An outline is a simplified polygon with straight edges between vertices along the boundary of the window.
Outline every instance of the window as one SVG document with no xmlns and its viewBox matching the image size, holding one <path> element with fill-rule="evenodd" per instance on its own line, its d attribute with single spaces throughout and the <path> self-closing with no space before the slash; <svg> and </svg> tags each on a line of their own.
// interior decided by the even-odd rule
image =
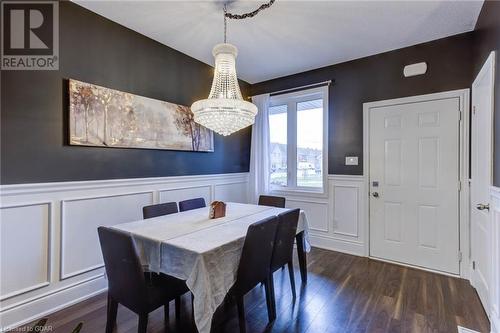
<svg viewBox="0 0 500 333">
<path fill-rule="evenodd" d="M 288 168 L 287 161 L 288 161 L 287 154 L 287 124 L 288 120 L 287 113 L 287 104 L 283 105 L 279 105 L 270 107 L 269 112 L 270 142 L 271 142 L 270 151 L 270 167 L 271 171 L 270 178 L 270 184 L 281 186 L 288 186 L 287 177 L 287 172 Z"/>
<path fill-rule="evenodd" d="M 314 192 L 324 192 L 327 144 L 327 105 L 328 91 L 327 86 L 313 89 L 280 95 L 272 96 L 269 111 L 270 145 L 270 184 L 272 190 L 300 190 Z"/>
</svg>

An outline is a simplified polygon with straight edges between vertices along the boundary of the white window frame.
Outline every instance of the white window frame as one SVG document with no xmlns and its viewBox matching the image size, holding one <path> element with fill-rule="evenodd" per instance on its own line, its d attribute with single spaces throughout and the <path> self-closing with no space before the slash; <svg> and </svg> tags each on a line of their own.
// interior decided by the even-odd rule
<svg viewBox="0 0 500 333">
<path fill-rule="evenodd" d="M 283 105 L 287 105 L 287 178 L 289 186 L 282 186 L 270 184 L 270 192 L 284 195 L 292 193 L 309 194 L 324 196 L 327 194 L 328 160 L 328 104 L 329 90 L 328 85 L 320 87 L 272 96 L 270 99 L 270 107 Z M 297 112 L 296 107 L 297 103 L 314 99 L 321 99 L 323 100 L 323 142 L 322 151 L 323 155 L 322 168 L 322 187 L 320 188 L 297 186 Z"/>
</svg>

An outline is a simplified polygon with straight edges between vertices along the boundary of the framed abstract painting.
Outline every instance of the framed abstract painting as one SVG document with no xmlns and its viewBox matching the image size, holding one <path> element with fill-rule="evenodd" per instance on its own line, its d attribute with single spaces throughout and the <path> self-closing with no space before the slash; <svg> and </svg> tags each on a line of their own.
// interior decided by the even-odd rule
<svg viewBox="0 0 500 333">
<path fill-rule="evenodd" d="M 213 152 L 214 148 L 213 132 L 194 122 L 193 115 L 189 107 L 158 100 L 99 86 L 71 79 L 69 79 L 69 136 L 69 143 L 73 145 L 107 147 L 173 150 Z"/>
</svg>

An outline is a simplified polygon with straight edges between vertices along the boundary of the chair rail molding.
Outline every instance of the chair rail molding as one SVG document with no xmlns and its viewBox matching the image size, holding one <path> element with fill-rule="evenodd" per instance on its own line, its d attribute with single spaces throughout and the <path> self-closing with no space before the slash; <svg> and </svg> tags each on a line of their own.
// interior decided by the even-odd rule
<svg viewBox="0 0 500 333">
<path fill-rule="evenodd" d="M 248 173 L 225 174 L 88 181 L 6 185 L 0 186 L 0 243 L 2 250 L 0 265 L 1 278 L 0 299 L 0 330 L 9 330 L 91 297 L 108 289 L 97 235 L 97 225 L 110 225 L 142 219 L 142 206 L 150 204 L 202 196 L 209 202 L 213 200 L 222 200 L 247 203 Z"/>
</svg>

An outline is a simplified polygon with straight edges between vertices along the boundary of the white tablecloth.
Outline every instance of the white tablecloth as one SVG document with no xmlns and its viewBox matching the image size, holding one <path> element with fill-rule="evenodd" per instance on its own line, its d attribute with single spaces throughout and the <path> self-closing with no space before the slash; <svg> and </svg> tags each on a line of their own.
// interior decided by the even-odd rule
<svg viewBox="0 0 500 333">
<path fill-rule="evenodd" d="M 143 265 L 147 266 L 151 271 L 160 272 L 185 280 L 194 297 L 194 312 L 195 322 L 200 333 L 209 333 L 213 315 L 234 283 L 245 236 L 249 225 L 262 219 L 279 214 L 289 209 L 234 203 L 227 203 L 226 217 L 215 219 L 208 219 L 209 211 L 208 207 L 178 213 L 145 220 L 116 225 L 114 228 L 131 233 L 135 241 Z M 308 226 L 305 214 L 301 211 L 297 232 L 304 231 L 305 247 L 308 252 L 310 248 L 307 235 Z"/>
</svg>

